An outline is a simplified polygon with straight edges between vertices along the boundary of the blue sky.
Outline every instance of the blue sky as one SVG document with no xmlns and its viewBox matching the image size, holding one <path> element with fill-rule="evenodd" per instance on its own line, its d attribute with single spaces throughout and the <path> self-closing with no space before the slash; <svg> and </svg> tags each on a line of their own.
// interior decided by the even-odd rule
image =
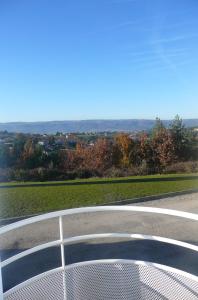
<svg viewBox="0 0 198 300">
<path fill-rule="evenodd" d="M 192 0 L 46 0 L 0 0 L 0 122 L 13 121 L 29 121 L 124 118 L 171 118 L 178 114 L 184 118 L 196 118 L 198 110 L 198 0 Z"/>
</svg>

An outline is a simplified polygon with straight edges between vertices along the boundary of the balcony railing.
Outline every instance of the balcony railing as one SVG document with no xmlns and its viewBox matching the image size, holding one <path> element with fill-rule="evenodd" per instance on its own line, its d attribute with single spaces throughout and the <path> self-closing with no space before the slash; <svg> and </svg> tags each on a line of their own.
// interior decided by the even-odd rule
<svg viewBox="0 0 198 300">
<path fill-rule="evenodd" d="M 39 222 L 58 218 L 59 222 L 59 239 L 44 243 L 23 251 L 1 261 L 1 270 L 10 264 L 15 262 L 41 250 L 56 246 L 60 246 L 61 260 L 61 266 L 33 277 L 5 291 L 3 285 L 3 280 L 0 280 L 0 291 L 1 299 L 9 300 L 14 299 L 49 299 L 64 300 L 119 299 L 189 299 L 198 299 L 198 277 L 189 273 L 167 266 L 155 263 L 134 260 L 120 259 L 112 259 L 85 261 L 66 265 L 65 260 L 67 253 L 65 253 L 65 245 L 88 240 L 117 238 L 122 239 L 137 239 L 155 241 L 177 246 L 194 251 L 198 252 L 198 246 L 185 242 L 165 237 L 133 233 L 94 233 L 64 238 L 63 227 L 63 217 L 85 213 L 110 212 L 131 212 L 151 214 L 160 214 L 194 221 L 198 221 L 198 215 L 180 211 L 148 207 L 132 206 L 98 206 L 65 210 L 45 214 L 23 220 L 0 228 L 0 236 L 5 236 L 12 231 Z"/>
</svg>

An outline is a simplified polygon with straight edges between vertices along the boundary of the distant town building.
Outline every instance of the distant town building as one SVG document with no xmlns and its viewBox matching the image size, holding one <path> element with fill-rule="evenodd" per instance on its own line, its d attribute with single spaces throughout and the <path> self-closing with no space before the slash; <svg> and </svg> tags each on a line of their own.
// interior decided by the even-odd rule
<svg viewBox="0 0 198 300">
<path fill-rule="evenodd" d="M 45 142 L 44 144 L 44 141 L 40 141 L 37 143 L 41 146 L 44 146 Z"/>
</svg>

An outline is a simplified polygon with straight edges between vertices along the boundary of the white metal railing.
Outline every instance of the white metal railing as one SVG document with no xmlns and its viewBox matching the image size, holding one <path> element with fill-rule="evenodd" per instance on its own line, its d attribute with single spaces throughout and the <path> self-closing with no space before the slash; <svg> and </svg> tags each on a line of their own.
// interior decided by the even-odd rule
<svg viewBox="0 0 198 300">
<path fill-rule="evenodd" d="M 108 259 L 104 260 L 98 260 L 76 263 L 66 266 L 65 271 L 66 282 L 71 283 L 67 285 L 67 294 L 63 293 L 64 287 L 64 283 L 57 282 L 56 277 L 54 279 L 54 274 L 64 275 L 61 267 L 45 272 L 27 280 L 4 293 L 4 300 L 17 300 L 21 299 L 30 300 L 44 299 L 65 300 L 85 300 L 96 299 L 95 295 L 97 295 L 97 299 L 109 299 L 118 300 L 123 299 L 128 300 L 132 299 L 141 300 L 165 299 L 174 300 L 193 300 L 198 299 L 198 277 L 183 271 L 171 267 L 149 262 L 133 260 L 113 259 Z M 159 297 L 155 298 L 151 296 L 149 292 L 146 296 L 143 289 L 143 296 L 139 295 L 136 291 L 141 282 L 141 290 L 146 286 L 150 287 L 156 291 Z M 42 284 L 42 279 L 50 277 L 55 280 L 49 280 L 51 285 L 46 285 L 46 281 Z M 103 279 L 105 272 L 107 276 L 105 282 Z M 130 266 L 132 268 L 124 268 Z M 134 291 L 130 292 L 132 288 Z"/>
<path fill-rule="evenodd" d="M 2 300 L 3 298 L 3 287 L 2 274 L 2 266 L 0 269 L 0 299 Z M 1 259 L 0 261 L 1 263 Z"/>
<path fill-rule="evenodd" d="M 188 249 L 198 252 L 198 246 L 184 242 L 173 239 L 157 236 L 141 234 L 117 233 L 108 233 L 90 234 L 72 237 L 64 239 L 62 218 L 65 216 L 74 215 L 83 213 L 106 212 L 111 212 L 115 211 L 120 212 L 133 212 L 150 213 L 159 214 L 177 217 L 191 220 L 198 221 L 198 215 L 191 213 L 174 210 L 149 207 L 131 206 L 100 206 L 96 207 L 86 207 L 53 212 L 37 216 L 20 221 L 0 228 L 0 235 L 5 235 L 9 232 L 20 228 L 24 226 L 47 220 L 54 218 L 59 218 L 59 239 L 46 243 L 39 245 L 12 256 L 1 262 L 1 269 L 17 260 L 31 254 L 44 249 L 55 246 L 60 246 L 61 254 L 61 268 L 60 268 L 63 272 L 63 277 L 64 299 L 66 299 L 66 292 L 67 288 L 66 284 L 66 271 L 65 260 L 64 245 L 75 242 L 80 241 L 93 239 L 106 238 L 114 238 L 141 239 L 162 242 L 174 245 Z M 1 278 L 0 278 L 0 294 L 3 300 L 3 286 Z M 46 272 L 40 275 L 41 277 L 46 275 Z M 1 270 L 0 271 L 0 277 L 1 277 Z M 9 290 L 6 294 L 9 294 Z M 16 289 L 17 287 L 13 288 Z"/>
</svg>

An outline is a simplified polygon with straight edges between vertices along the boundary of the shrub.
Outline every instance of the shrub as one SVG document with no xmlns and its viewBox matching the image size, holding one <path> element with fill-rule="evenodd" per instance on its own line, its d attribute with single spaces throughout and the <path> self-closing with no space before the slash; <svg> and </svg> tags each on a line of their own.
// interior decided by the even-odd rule
<svg viewBox="0 0 198 300">
<path fill-rule="evenodd" d="M 97 173 L 87 169 L 80 169 L 82 170 L 77 170 L 76 173 L 76 178 L 84 179 L 97 176 L 100 174 L 95 174 Z"/>
<path fill-rule="evenodd" d="M 0 182 L 6 182 L 10 180 L 10 174 L 11 170 L 9 169 L 0 168 Z"/>
<path fill-rule="evenodd" d="M 189 161 L 187 162 L 179 162 L 166 167 L 163 172 L 164 174 L 183 173 L 194 173 L 198 172 L 198 161 Z"/>
</svg>

